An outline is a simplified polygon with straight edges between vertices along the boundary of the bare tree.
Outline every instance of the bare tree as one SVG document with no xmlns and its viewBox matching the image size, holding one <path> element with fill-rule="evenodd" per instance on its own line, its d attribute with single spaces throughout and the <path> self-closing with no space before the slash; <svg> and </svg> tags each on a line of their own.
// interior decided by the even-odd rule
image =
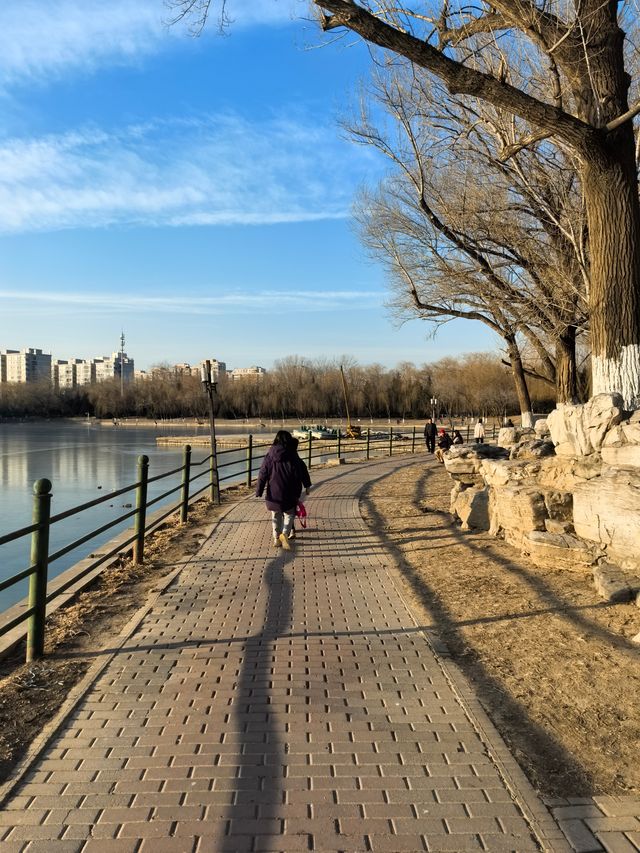
<svg viewBox="0 0 640 853">
<path fill-rule="evenodd" d="M 361 143 L 374 146 L 392 160 L 397 172 L 373 195 L 364 195 L 357 212 L 366 242 L 388 267 L 395 285 L 395 307 L 401 314 L 418 315 L 438 323 L 456 317 L 482 321 L 504 339 L 521 407 L 523 421 L 530 421 L 530 401 L 516 337 L 523 334 L 536 349 L 547 380 L 556 383 L 559 403 L 576 400 L 575 333 L 584 321 L 584 302 L 588 273 L 584 254 L 581 198 L 575 187 L 575 170 L 552 150 L 517 152 L 507 164 L 498 157 L 507 134 L 494 110 L 472 111 L 452 99 L 445 104 L 438 86 L 432 86 L 424 74 L 399 71 L 396 63 L 391 74 L 376 74 L 370 94 L 392 120 L 392 125 L 382 130 L 374 126 L 364 106 L 359 124 L 350 126 L 351 135 Z M 555 360 L 546 352 L 545 341 L 550 341 L 555 350 Z M 459 141 L 451 157 L 451 139 Z"/>
<path fill-rule="evenodd" d="M 633 119 L 640 110 L 640 104 L 629 107 L 630 75 L 626 72 L 621 3 L 610 0 L 583 0 L 579 4 L 565 0 L 495 0 L 472 7 L 445 0 L 411 7 L 390 3 L 347 0 L 317 0 L 325 31 L 346 28 L 371 43 L 402 56 L 440 78 L 451 94 L 486 102 L 515 116 L 513 142 L 505 156 L 545 137 L 570 150 L 578 160 L 588 219 L 591 266 L 591 288 L 589 296 L 594 392 L 619 391 L 629 406 L 640 403 L 640 217 Z M 514 85 L 509 74 L 516 50 L 520 57 L 530 57 L 532 69 L 547 67 L 546 75 L 533 74 L 529 84 Z M 478 62 L 485 54 L 499 54 L 500 62 L 495 69 Z M 634 9 L 627 18 L 632 24 Z"/>
</svg>

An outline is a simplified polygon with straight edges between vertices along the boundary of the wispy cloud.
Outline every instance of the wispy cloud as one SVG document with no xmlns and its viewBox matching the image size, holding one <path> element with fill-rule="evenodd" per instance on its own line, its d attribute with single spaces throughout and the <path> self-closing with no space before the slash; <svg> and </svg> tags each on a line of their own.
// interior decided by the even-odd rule
<svg viewBox="0 0 640 853">
<path fill-rule="evenodd" d="M 30 310 L 37 308 L 48 312 L 52 307 L 62 308 L 67 312 L 78 313 L 98 311 L 102 314 L 129 314 L 133 310 L 143 310 L 147 313 L 196 314 L 254 314 L 256 310 L 281 312 L 283 303 L 287 305 L 287 312 L 297 311 L 307 313 L 313 313 L 336 309 L 361 311 L 364 307 L 381 304 L 381 295 L 371 290 L 327 290 L 314 293 L 312 300 L 307 293 L 271 290 L 253 291 L 226 291 L 218 295 L 181 294 L 177 296 L 142 296 L 119 293 L 116 298 L 113 293 L 72 292 L 30 291 L 2 288 L 0 292 L 0 298 L 16 305 L 28 305 Z"/>
<path fill-rule="evenodd" d="M 141 224 L 155 226 L 261 224 L 338 218 L 347 216 L 354 187 L 372 165 L 361 151 L 338 139 L 333 128 L 316 125 L 311 118 L 278 118 L 254 123 L 232 113 L 195 119 L 155 122 L 127 127 L 117 132 L 106 132 L 98 128 L 86 128 L 65 134 L 26 139 L 14 138 L 0 142 L 0 230 L 6 233 L 70 228 Z"/>
<path fill-rule="evenodd" d="M 162 0 L 91 0 L 90 4 L 74 0 L 24 0 L 18 3 L 7 0 L 0 6 L 0 79 L 5 90 L 18 82 L 48 78 L 75 70 L 91 70 L 104 64 L 129 63 L 160 50 L 173 39 L 185 36 L 186 22 L 172 28 L 167 26 L 173 15 L 170 5 Z M 301 12 L 304 5 L 300 0 L 229 0 L 228 7 L 236 28 L 285 23 Z M 215 20 L 206 34 L 215 33 Z M 217 1 L 213 0 L 214 18 Z"/>
</svg>

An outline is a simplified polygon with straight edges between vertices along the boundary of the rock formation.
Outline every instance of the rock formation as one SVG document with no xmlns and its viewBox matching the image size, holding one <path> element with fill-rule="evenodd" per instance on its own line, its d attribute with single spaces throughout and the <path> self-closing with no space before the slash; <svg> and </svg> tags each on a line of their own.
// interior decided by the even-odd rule
<svg viewBox="0 0 640 853">
<path fill-rule="evenodd" d="M 583 405 L 561 405 L 531 430 L 514 427 L 500 429 L 497 447 L 485 444 L 453 447 L 445 456 L 445 468 L 454 481 L 451 499 L 451 512 L 460 519 L 463 529 L 487 530 L 503 537 L 536 564 L 593 575 L 597 590 L 610 601 L 640 599 L 640 411 L 627 413 L 618 395 L 599 394 Z"/>
</svg>

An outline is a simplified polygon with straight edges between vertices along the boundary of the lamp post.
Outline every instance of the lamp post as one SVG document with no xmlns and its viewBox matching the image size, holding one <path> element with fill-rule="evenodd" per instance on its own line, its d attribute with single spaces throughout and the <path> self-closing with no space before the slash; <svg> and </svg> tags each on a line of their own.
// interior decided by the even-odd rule
<svg viewBox="0 0 640 853">
<path fill-rule="evenodd" d="M 435 421 L 435 410 L 438 402 L 437 398 L 433 397 L 430 399 L 432 415 L 431 418 L 434 423 Z"/>
<path fill-rule="evenodd" d="M 211 374 L 211 360 L 206 360 L 201 366 L 201 379 L 203 388 L 207 394 L 209 401 L 210 436 L 211 442 L 210 469 L 211 473 L 210 488 L 211 488 L 210 495 L 212 501 L 218 504 L 220 503 L 220 495 L 217 456 L 214 403 L 214 395 L 216 391 L 216 383 L 212 381 Z"/>
</svg>

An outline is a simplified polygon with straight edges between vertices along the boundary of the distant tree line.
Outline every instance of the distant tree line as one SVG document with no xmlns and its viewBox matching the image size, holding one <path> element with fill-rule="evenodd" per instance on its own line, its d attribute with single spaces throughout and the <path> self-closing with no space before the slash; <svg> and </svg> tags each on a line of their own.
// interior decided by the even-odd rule
<svg viewBox="0 0 640 853">
<path fill-rule="evenodd" d="M 362 366 L 343 359 L 351 418 L 365 421 L 374 419 L 423 418 L 431 413 L 433 398 L 439 414 L 456 416 L 473 415 L 499 416 L 518 412 L 518 402 L 510 371 L 499 356 L 487 352 L 445 359 L 419 367 L 405 361 L 392 370 L 376 365 Z M 184 417 L 208 418 L 208 401 L 198 377 L 179 374 L 163 366 L 155 369 L 152 377 L 125 385 L 122 395 L 119 381 L 107 381 L 77 388 L 56 390 L 49 383 L 5 384 L 0 385 L 0 418 L 94 416 L 100 418 L 140 417 L 161 420 Z M 218 382 L 216 398 L 217 417 L 233 419 L 298 419 L 302 421 L 321 421 L 346 416 L 339 362 L 313 361 L 293 355 L 282 360 L 262 378 Z M 537 411 L 549 411 L 554 405 L 554 394 L 547 384 L 531 380 L 531 393 Z"/>
</svg>

